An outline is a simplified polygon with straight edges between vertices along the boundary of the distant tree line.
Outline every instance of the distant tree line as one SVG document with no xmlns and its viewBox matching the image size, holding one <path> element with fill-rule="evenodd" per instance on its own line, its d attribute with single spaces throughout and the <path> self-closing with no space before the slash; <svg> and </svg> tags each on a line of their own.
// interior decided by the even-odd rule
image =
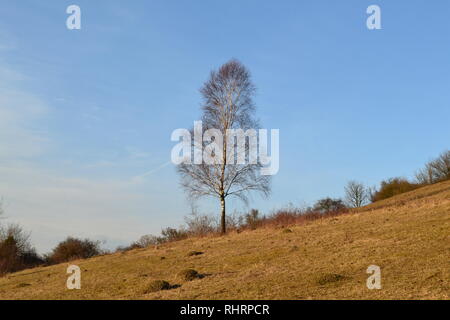
<svg viewBox="0 0 450 320">
<path fill-rule="evenodd" d="M 436 158 L 430 161 L 421 169 L 415 174 L 415 179 L 411 181 L 406 178 L 398 177 L 392 178 L 382 181 L 379 189 L 372 188 L 369 196 L 371 201 L 374 202 L 389 198 L 399 194 L 411 191 L 424 186 L 445 181 L 450 179 L 450 150 L 446 150 Z"/>
<path fill-rule="evenodd" d="M 423 186 L 441 182 L 450 179 L 450 150 L 446 150 L 436 158 L 426 163 L 424 167 L 415 173 L 415 177 L 411 182 L 408 178 L 398 177 L 390 178 L 382 181 L 379 188 L 374 187 L 370 188 L 359 182 L 354 181 L 350 181 L 345 188 L 346 200 L 346 204 L 350 207 L 356 208 L 367 204 L 370 202 L 376 202 L 385 199 L 407 192 L 412 191 Z"/>
</svg>

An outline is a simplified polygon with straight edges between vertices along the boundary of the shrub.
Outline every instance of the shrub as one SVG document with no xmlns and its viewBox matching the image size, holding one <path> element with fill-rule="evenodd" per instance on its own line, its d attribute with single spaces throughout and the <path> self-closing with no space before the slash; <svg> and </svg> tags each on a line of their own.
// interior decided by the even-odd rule
<svg viewBox="0 0 450 320">
<path fill-rule="evenodd" d="M 399 194 L 411 191 L 416 189 L 420 187 L 420 184 L 410 183 L 407 179 L 401 178 L 392 178 L 386 181 L 382 181 L 380 189 L 374 193 L 372 197 L 372 201 L 374 202 L 389 198 Z"/>
<path fill-rule="evenodd" d="M 22 251 L 21 257 L 24 264 L 27 268 L 29 268 L 44 264 L 45 260 L 36 252 L 34 248 L 32 248 L 23 252 Z"/>
<path fill-rule="evenodd" d="M 237 212 L 236 211 L 231 214 L 227 214 L 226 217 L 226 222 L 227 228 L 229 231 L 237 229 L 244 224 L 244 217 Z"/>
<path fill-rule="evenodd" d="M 338 212 L 346 209 L 347 208 L 343 201 L 344 200 L 338 199 L 325 198 L 317 201 L 313 208 L 313 211 L 319 212 L 321 213 Z"/>
<path fill-rule="evenodd" d="M 198 236 L 204 236 L 213 233 L 217 231 L 217 225 L 215 220 L 213 217 L 205 215 L 200 215 L 194 212 L 190 215 L 184 218 L 187 226 L 187 230 L 186 230 L 189 235 Z"/>
<path fill-rule="evenodd" d="M 334 211 L 317 211 L 313 208 L 297 208 L 291 205 L 287 207 L 274 212 L 270 215 L 266 217 L 260 218 L 258 223 L 258 227 L 264 227 L 268 226 L 275 227 L 285 227 L 290 225 L 301 224 L 306 222 L 324 218 L 331 217 L 347 213 L 348 209 L 344 206 L 345 207 L 338 206 L 334 209 L 342 208 L 340 210 Z M 341 199 L 338 203 L 342 203 Z"/>
<path fill-rule="evenodd" d="M 17 225 L 9 225 L 8 227 L 0 228 L 0 275 L 3 275 L 7 273 L 19 271 L 26 268 L 34 267 L 44 263 L 43 259 L 39 257 L 35 250 L 31 245 L 29 241 L 29 235 L 23 231 L 21 227 Z"/>
<path fill-rule="evenodd" d="M 68 237 L 67 239 L 61 242 L 53 249 L 52 253 L 47 256 L 48 263 L 53 264 L 65 262 L 72 260 L 79 259 L 85 259 L 93 257 L 103 253 L 100 247 L 100 242 L 87 239 L 83 240 L 71 237 Z"/>
<path fill-rule="evenodd" d="M 20 253 L 18 247 L 17 242 L 12 236 L 8 236 L 5 240 L 0 243 L 0 274 L 4 274 L 17 271 L 23 269 L 23 263 L 20 257 Z"/>
<path fill-rule="evenodd" d="M 136 249 L 142 249 L 143 247 L 136 242 L 134 242 L 127 246 L 118 246 L 115 250 L 115 252 L 120 252 L 124 253 L 124 252 Z"/>
<path fill-rule="evenodd" d="M 252 230 L 256 229 L 257 228 L 261 221 L 261 219 L 259 215 L 259 211 L 255 209 L 253 209 L 246 215 L 245 216 L 245 225 L 251 229 Z"/>
<path fill-rule="evenodd" d="M 184 230 L 182 229 L 178 230 L 173 228 L 167 227 L 169 228 L 164 229 L 161 231 L 162 239 L 163 242 L 168 242 L 182 240 L 187 238 L 188 237 L 188 233 Z"/>
<path fill-rule="evenodd" d="M 157 245 L 161 243 L 161 238 L 156 236 L 150 235 L 143 235 L 139 240 L 134 243 L 135 245 L 141 248 L 145 248 L 151 246 Z"/>
<path fill-rule="evenodd" d="M 161 236 L 159 237 L 151 235 L 144 235 L 138 240 L 132 243 L 128 246 L 123 247 L 121 246 L 116 249 L 116 252 L 122 252 L 131 250 L 136 249 L 145 248 L 151 246 L 159 245 L 168 242 L 176 241 L 186 239 L 190 234 L 189 232 L 181 228 L 177 230 L 178 229 L 168 227 L 168 228 L 161 230 Z"/>
<path fill-rule="evenodd" d="M 117 247 L 115 251 L 118 252 L 130 251 L 130 250 L 146 248 L 151 246 L 155 246 L 163 243 L 166 241 L 164 238 L 155 236 L 153 235 L 144 235 L 136 241 L 127 246 L 121 246 Z"/>
</svg>

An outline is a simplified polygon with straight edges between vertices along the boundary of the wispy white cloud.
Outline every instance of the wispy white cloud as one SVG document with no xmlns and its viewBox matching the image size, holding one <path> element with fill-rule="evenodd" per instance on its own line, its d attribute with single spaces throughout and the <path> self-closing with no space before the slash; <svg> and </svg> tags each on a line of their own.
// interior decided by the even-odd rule
<svg viewBox="0 0 450 320">
<path fill-rule="evenodd" d="M 20 83 L 26 79 L 26 77 L 0 63 L 0 160 L 11 159 L 36 156 L 42 152 L 47 146 L 48 141 L 43 131 L 33 127 L 34 121 L 42 117 L 48 112 L 49 108 L 47 104 L 36 96 L 20 88 Z"/>
<path fill-rule="evenodd" d="M 172 164 L 172 163 L 173 162 L 169 161 L 148 171 L 140 175 L 134 176 L 131 180 L 132 183 L 138 184 L 144 182 L 146 177 L 147 177 L 155 173 Z"/>
</svg>

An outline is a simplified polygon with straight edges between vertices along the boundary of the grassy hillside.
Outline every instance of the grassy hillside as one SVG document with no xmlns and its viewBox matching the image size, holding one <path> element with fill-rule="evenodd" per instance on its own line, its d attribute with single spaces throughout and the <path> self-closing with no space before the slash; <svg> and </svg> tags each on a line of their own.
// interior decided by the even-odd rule
<svg viewBox="0 0 450 320">
<path fill-rule="evenodd" d="M 283 229 L 261 229 L 230 234 L 224 237 L 213 237 L 187 240 L 163 245 L 157 248 L 141 249 L 72 262 L 82 268 L 82 290 L 66 290 L 66 264 L 32 269 L 9 275 L 0 279 L 0 299 L 7 299 L 448 299 L 450 294 L 450 181 L 422 188 L 369 206 L 351 214 L 316 221 Z M 366 286 L 366 268 L 373 264 L 380 266 L 382 271 L 382 290 L 368 290 Z M 146 294 L 149 283 L 156 279 L 166 280 L 175 288 Z M 205 277 L 187 282 L 180 278 L 177 273 L 188 268 L 195 269 Z M 204 254 L 188 256 L 190 251 L 198 251 Z"/>
</svg>

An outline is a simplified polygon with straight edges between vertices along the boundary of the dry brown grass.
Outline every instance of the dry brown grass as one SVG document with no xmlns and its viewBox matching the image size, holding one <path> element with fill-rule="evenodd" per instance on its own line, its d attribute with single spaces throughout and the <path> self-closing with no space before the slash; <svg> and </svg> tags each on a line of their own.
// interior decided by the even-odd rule
<svg viewBox="0 0 450 320">
<path fill-rule="evenodd" d="M 279 228 L 266 228 L 230 234 L 224 237 L 213 236 L 189 239 L 146 249 L 139 249 L 75 262 L 82 270 L 82 290 L 67 290 L 65 286 L 67 264 L 32 269 L 8 275 L 0 280 L 0 298 L 5 299 L 448 299 L 450 290 L 449 284 L 450 256 L 450 182 L 444 182 L 407 193 L 366 207 L 348 214 L 309 222 L 302 225 L 290 226 L 291 234 Z M 380 266 L 382 271 L 382 290 L 370 290 L 366 289 L 367 267 L 373 264 Z M 171 284 L 170 290 L 147 292 L 150 282 L 163 278 Z M 180 280 L 179 273 L 186 269 L 194 269 L 204 276 L 193 281 Z M 204 252 L 202 255 L 186 255 L 192 251 Z"/>
</svg>

